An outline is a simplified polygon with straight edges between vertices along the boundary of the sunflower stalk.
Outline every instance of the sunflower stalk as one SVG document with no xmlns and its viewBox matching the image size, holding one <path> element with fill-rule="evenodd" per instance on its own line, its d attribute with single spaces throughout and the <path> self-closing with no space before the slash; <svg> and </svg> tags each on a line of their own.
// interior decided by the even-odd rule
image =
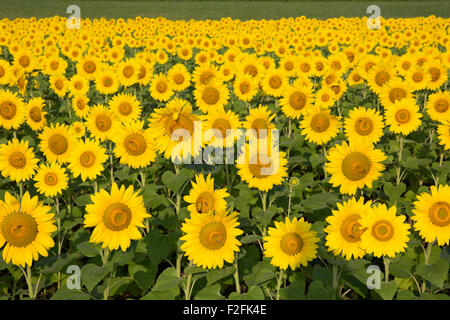
<svg viewBox="0 0 450 320">
<path fill-rule="evenodd" d="M 384 255 L 383 254 L 383 259 L 385 274 L 385 282 L 388 283 L 389 281 L 389 267 L 391 260 Z"/>
<path fill-rule="evenodd" d="M 237 294 L 241 294 L 241 289 L 239 277 L 238 262 L 238 254 L 236 251 L 235 255 L 234 268 L 235 266 L 234 276 L 236 291 Z"/>
<path fill-rule="evenodd" d="M 401 171 L 401 167 L 400 163 L 402 159 L 403 148 L 404 144 L 404 140 L 403 135 L 400 135 L 399 140 L 399 144 L 398 161 L 398 165 L 396 168 L 396 184 L 397 186 L 400 184 L 402 176 Z"/>
<path fill-rule="evenodd" d="M 111 186 L 112 186 L 115 180 L 114 174 L 113 155 L 113 149 L 112 142 L 110 142 L 109 144 L 109 148 L 110 166 L 110 172 Z"/>
<path fill-rule="evenodd" d="M 57 232 L 58 230 L 57 237 L 57 242 L 58 246 L 57 249 L 57 256 L 59 257 L 61 254 L 62 245 L 61 236 L 61 221 L 60 212 L 59 197 L 57 196 L 55 197 L 56 207 L 56 212 Z M 57 275 L 57 288 L 59 289 L 61 286 L 61 272 L 58 272 Z"/>
<path fill-rule="evenodd" d="M 276 300 L 280 300 L 280 291 L 281 285 L 283 281 L 284 274 L 284 270 L 282 269 L 281 268 L 280 273 L 277 281 L 276 296 Z"/>
</svg>

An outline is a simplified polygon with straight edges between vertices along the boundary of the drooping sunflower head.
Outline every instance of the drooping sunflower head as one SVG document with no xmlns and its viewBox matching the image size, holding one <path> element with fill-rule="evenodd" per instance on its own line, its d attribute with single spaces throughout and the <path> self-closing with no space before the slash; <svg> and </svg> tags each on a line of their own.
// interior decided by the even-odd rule
<svg viewBox="0 0 450 320">
<path fill-rule="evenodd" d="M 27 191 L 20 202 L 6 191 L 4 201 L 0 201 L 0 248 L 5 244 L 3 251 L 3 260 L 7 263 L 11 262 L 12 264 L 24 267 L 32 265 L 33 260 L 37 261 L 40 254 L 47 257 L 49 248 L 54 247 L 54 242 L 50 235 L 57 229 L 54 223 L 54 214 L 49 213 L 50 207 L 44 206 L 39 202 L 37 197 L 31 198 Z"/>
<path fill-rule="evenodd" d="M 194 214 L 182 224 L 182 231 L 186 234 L 180 238 L 184 242 L 181 246 L 181 248 L 195 265 L 205 268 L 215 269 L 223 267 L 225 261 L 231 264 L 234 260 L 235 252 L 238 252 L 241 244 L 236 238 L 244 232 L 238 228 L 239 222 L 237 222 L 238 217 L 238 213 L 234 212 L 229 214 L 225 211 L 220 212 L 211 212 L 204 214 Z"/>
<path fill-rule="evenodd" d="M 292 271 L 301 266 L 305 266 L 316 257 L 319 238 L 316 237 L 316 232 L 311 230 L 311 224 L 305 221 L 304 218 L 298 219 L 296 218 L 290 219 L 286 217 L 284 222 L 275 221 L 275 228 L 269 226 L 268 235 L 264 237 L 264 256 L 271 258 L 271 264 L 284 270 L 290 267 Z"/>
<path fill-rule="evenodd" d="M 133 186 L 126 188 L 124 186 L 118 187 L 116 183 L 113 183 L 110 193 L 103 189 L 91 196 L 91 200 L 93 203 L 86 206 L 87 213 L 85 216 L 84 227 L 95 227 L 89 240 L 94 243 L 101 243 L 103 248 L 108 248 L 111 250 L 116 250 L 120 247 L 122 251 L 126 251 L 129 247 L 132 240 L 142 239 L 142 235 L 138 228 L 144 227 L 144 219 L 150 217 L 144 205 L 143 197 L 135 192 Z"/>
</svg>

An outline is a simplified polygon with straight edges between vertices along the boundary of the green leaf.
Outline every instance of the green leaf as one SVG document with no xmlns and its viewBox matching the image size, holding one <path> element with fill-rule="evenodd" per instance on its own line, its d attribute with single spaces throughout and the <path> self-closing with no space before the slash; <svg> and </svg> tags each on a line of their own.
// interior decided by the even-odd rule
<svg viewBox="0 0 450 320">
<path fill-rule="evenodd" d="M 450 296 L 443 294 L 433 294 L 426 292 L 427 293 L 423 293 L 420 297 L 421 300 L 450 300 Z"/>
<path fill-rule="evenodd" d="M 402 256 L 399 260 L 391 263 L 389 267 L 389 271 L 396 277 L 401 278 L 410 278 L 412 271 L 412 269 L 415 264 L 414 260 L 404 256 Z"/>
<path fill-rule="evenodd" d="M 249 288 L 248 292 L 240 294 L 233 292 L 229 295 L 228 300 L 264 300 L 265 298 L 263 291 L 260 287 L 256 286 L 253 286 Z"/>
<path fill-rule="evenodd" d="M 199 291 L 196 295 L 194 299 L 197 300 L 222 300 L 226 298 L 220 294 L 220 290 L 221 288 L 220 284 L 215 284 L 213 285 L 209 285 Z"/>
<path fill-rule="evenodd" d="M 418 298 L 411 292 L 412 291 L 407 290 L 400 290 L 397 295 L 397 299 L 400 300 L 414 300 Z"/>
<path fill-rule="evenodd" d="M 262 239 L 263 238 L 259 235 L 247 235 L 243 237 L 240 240 L 241 243 L 244 244 L 255 242 Z"/>
<path fill-rule="evenodd" d="M 83 255 L 86 257 L 90 257 L 91 258 L 96 256 L 100 254 L 101 250 L 101 249 L 100 245 L 92 243 L 88 241 L 84 241 L 86 242 L 79 243 L 77 246 L 78 251 Z"/>
<path fill-rule="evenodd" d="M 150 293 L 149 293 L 140 299 L 145 300 L 172 300 L 176 298 L 180 294 L 180 290 L 178 284 L 179 284 L 179 280 L 176 269 L 172 267 L 168 267 L 161 273 L 152 289 Z"/>
<path fill-rule="evenodd" d="M 101 281 L 105 279 L 107 275 L 111 272 L 113 268 L 112 264 L 107 264 L 104 266 L 98 266 L 94 264 L 86 264 L 81 270 L 81 278 L 83 285 L 85 285 L 90 293 Z"/>
<path fill-rule="evenodd" d="M 425 264 L 418 264 L 416 267 L 416 273 L 426 280 L 427 280 L 439 287 L 443 288 L 444 283 L 448 276 L 449 266 L 449 262 L 443 259 L 438 259 L 435 263 L 427 265 Z"/>
<path fill-rule="evenodd" d="M 91 195 L 90 194 L 87 194 L 79 196 L 75 199 L 75 202 L 77 206 L 82 207 L 86 206 L 88 204 L 92 203 L 91 199 Z"/>
<path fill-rule="evenodd" d="M 209 271 L 207 275 L 207 285 L 211 285 L 224 278 L 234 273 L 235 269 L 235 267 L 233 266 L 228 266 L 221 269 Z"/>
<path fill-rule="evenodd" d="M 64 285 L 49 299 L 52 300 L 90 300 L 92 297 L 88 294 L 80 290 L 66 288 L 68 287 Z"/>
<path fill-rule="evenodd" d="M 255 286 L 263 283 L 272 279 L 276 276 L 276 273 L 274 268 L 270 263 L 269 261 L 265 260 L 256 264 L 252 269 L 252 270 L 251 274 L 244 276 L 243 278 L 246 283 L 249 287 L 251 286 Z"/>
<path fill-rule="evenodd" d="M 161 261 L 169 255 L 169 253 L 176 250 L 177 246 L 178 236 L 174 233 L 168 234 L 162 234 L 159 229 L 153 229 L 147 235 L 144 241 L 146 245 L 151 263 L 155 266 L 158 266 Z"/>
<path fill-rule="evenodd" d="M 154 267 L 150 262 L 147 261 L 140 264 L 136 264 L 131 262 L 128 267 L 129 272 L 132 277 L 138 285 L 144 292 L 148 290 L 153 283 L 158 269 Z"/>
<path fill-rule="evenodd" d="M 392 300 L 397 290 L 397 283 L 393 280 L 392 280 L 387 283 L 385 282 L 381 282 L 380 287 L 380 289 L 375 289 L 374 291 L 384 300 Z"/>
<path fill-rule="evenodd" d="M 78 253 L 67 254 L 63 254 L 59 256 L 53 255 L 55 256 L 50 256 L 45 258 L 41 258 L 35 265 L 36 269 L 41 273 L 46 274 L 55 273 L 60 271 L 66 266 L 72 263 L 74 260 L 78 259 L 81 255 L 77 252 Z"/>
<path fill-rule="evenodd" d="M 178 175 L 176 174 L 171 171 L 165 171 L 162 176 L 162 182 L 172 191 L 176 193 L 178 193 L 185 182 L 192 178 L 193 176 L 194 171 L 190 169 L 182 168 L 184 169 L 181 169 Z"/>
<path fill-rule="evenodd" d="M 280 298 L 284 300 L 303 300 L 306 298 L 305 295 L 305 283 L 301 281 L 293 281 L 288 287 L 280 289 Z"/>
<path fill-rule="evenodd" d="M 310 300 L 331 300 L 335 298 L 335 293 L 333 289 L 326 289 L 320 281 L 316 280 L 314 280 L 309 286 L 307 295 L 307 299 Z"/>
</svg>

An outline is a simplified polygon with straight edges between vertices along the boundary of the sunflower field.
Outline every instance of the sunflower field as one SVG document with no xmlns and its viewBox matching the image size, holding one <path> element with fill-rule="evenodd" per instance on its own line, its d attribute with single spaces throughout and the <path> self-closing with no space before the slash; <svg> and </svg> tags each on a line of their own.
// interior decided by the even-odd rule
<svg viewBox="0 0 450 320">
<path fill-rule="evenodd" d="M 65 17 L 0 20 L 0 299 L 17 299 L 280 300 L 323 299 L 353 300 L 372 299 L 449 299 L 450 179 L 450 19 L 434 17 L 381 19 L 381 29 L 372 29 L 365 18 L 310 19 L 302 17 L 288 19 L 239 21 L 234 19 L 174 21 L 161 18 L 109 19 L 82 19 L 80 28 L 70 28 Z"/>
</svg>

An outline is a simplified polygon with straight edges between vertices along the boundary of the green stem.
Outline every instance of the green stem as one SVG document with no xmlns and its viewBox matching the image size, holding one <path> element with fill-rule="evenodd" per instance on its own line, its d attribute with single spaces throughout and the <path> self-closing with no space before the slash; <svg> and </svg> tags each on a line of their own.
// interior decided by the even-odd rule
<svg viewBox="0 0 450 320">
<path fill-rule="evenodd" d="M 114 175 L 113 158 L 113 151 L 112 142 L 109 143 L 109 147 L 110 165 L 110 170 L 111 186 L 112 186 L 115 180 Z"/>
<path fill-rule="evenodd" d="M 265 191 L 261 193 L 260 194 L 262 203 L 262 207 L 263 211 L 266 211 L 267 207 L 266 209 L 267 203 L 267 192 Z"/>
<path fill-rule="evenodd" d="M 284 272 L 281 268 L 277 283 L 276 296 L 276 300 L 279 300 L 280 299 L 280 295 L 279 292 L 281 287 L 282 281 L 284 274 Z"/>
<path fill-rule="evenodd" d="M 234 276 L 236 291 L 236 293 L 241 294 L 241 289 L 239 277 L 238 262 L 238 253 L 235 253 L 235 257 L 234 266 L 235 267 Z"/>
<path fill-rule="evenodd" d="M 56 213 L 57 229 L 58 232 L 57 241 L 58 246 L 57 249 L 58 258 L 61 254 L 61 229 L 61 222 L 60 211 L 59 198 L 57 195 L 55 200 L 56 204 L 56 209 L 57 215 Z M 59 289 L 61 286 L 61 274 L 59 271 L 57 274 L 57 288 Z"/>
<path fill-rule="evenodd" d="M 108 300 L 110 288 L 110 277 L 107 277 L 105 280 L 104 299 L 104 300 Z M 110 253 L 107 247 L 103 251 L 102 257 L 103 267 L 107 264 L 108 258 Z"/>
<path fill-rule="evenodd" d="M 385 282 L 388 283 L 389 281 L 389 269 L 390 259 L 385 256 L 383 256 L 383 260 L 385 269 Z"/>
<path fill-rule="evenodd" d="M 402 158 L 403 147 L 404 145 L 403 135 L 400 135 L 399 140 L 399 146 L 398 161 L 398 165 L 396 168 L 396 183 L 398 186 L 401 181 L 401 171 L 400 162 Z"/>
</svg>

